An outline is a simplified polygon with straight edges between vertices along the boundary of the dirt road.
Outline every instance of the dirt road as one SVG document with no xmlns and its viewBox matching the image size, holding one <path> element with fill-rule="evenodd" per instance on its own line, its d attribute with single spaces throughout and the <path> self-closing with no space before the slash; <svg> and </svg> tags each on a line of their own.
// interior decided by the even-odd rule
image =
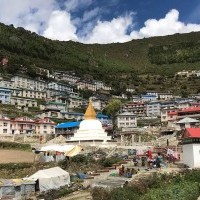
<svg viewBox="0 0 200 200">
<path fill-rule="evenodd" d="M 33 162 L 34 158 L 34 154 L 31 152 L 22 151 L 14 150 L 0 150 L 0 163 L 12 163 L 29 162 Z"/>
</svg>

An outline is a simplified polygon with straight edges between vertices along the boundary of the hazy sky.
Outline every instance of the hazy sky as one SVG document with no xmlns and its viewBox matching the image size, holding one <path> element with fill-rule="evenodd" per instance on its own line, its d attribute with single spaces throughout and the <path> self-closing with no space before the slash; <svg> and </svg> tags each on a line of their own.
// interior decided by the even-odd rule
<svg viewBox="0 0 200 200">
<path fill-rule="evenodd" d="M 154 36 L 170 35 L 176 33 L 185 33 L 195 31 L 200 31 L 200 0 L 115 0 L 0 0 L 0 22 L 7 24 L 12 24 L 16 27 L 23 27 L 51 39 L 64 40 L 66 41 L 71 40 L 86 43 L 102 43 L 125 42 L 135 39 Z"/>
</svg>

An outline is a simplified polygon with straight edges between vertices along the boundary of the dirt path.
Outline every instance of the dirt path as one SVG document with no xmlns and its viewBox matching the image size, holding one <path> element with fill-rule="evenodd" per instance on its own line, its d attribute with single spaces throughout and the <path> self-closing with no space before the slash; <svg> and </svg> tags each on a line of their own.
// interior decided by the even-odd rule
<svg viewBox="0 0 200 200">
<path fill-rule="evenodd" d="M 14 163 L 27 162 L 33 162 L 34 158 L 34 154 L 31 152 L 22 151 L 14 150 L 0 150 L 0 163 L 12 163 L 10 162 Z"/>
<path fill-rule="evenodd" d="M 92 198 L 92 196 L 91 196 L 89 191 L 77 191 L 75 192 L 74 192 L 71 194 L 67 196 L 60 199 L 58 200 L 91 200 Z"/>
</svg>

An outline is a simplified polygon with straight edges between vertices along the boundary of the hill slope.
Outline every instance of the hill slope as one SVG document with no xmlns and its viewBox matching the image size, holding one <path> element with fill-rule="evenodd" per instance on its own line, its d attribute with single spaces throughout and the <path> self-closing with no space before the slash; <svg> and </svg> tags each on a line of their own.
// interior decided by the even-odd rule
<svg viewBox="0 0 200 200">
<path fill-rule="evenodd" d="M 49 69 L 68 70 L 74 70 L 78 75 L 89 74 L 95 78 L 104 80 L 108 83 L 112 81 L 114 77 L 120 80 L 124 80 L 128 84 L 133 84 L 139 81 L 137 75 L 144 74 L 149 74 L 167 76 L 174 75 L 175 71 L 186 69 L 200 69 L 200 32 L 185 34 L 177 34 L 169 36 L 149 38 L 139 40 L 135 40 L 125 43 L 118 43 L 102 45 L 98 44 L 83 44 L 71 41 L 67 42 L 53 41 L 21 28 L 16 29 L 12 26 L 7 26 L 3 24 L 0 24 L 0 56 L 8 56 L 10 65 L 12 66 L 17 65 L 36 66 Z"/>
</svg>

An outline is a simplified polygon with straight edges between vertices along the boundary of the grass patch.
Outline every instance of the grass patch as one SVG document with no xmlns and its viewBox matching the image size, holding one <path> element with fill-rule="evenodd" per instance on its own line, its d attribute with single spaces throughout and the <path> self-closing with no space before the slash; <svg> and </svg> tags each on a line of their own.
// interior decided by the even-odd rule
<svg viewBox="0 0 200 200">
<path fill-rule="evenodd" d="M 32 167 L 33 164 L 31 163 L 1 163 L 0 166 L 1 171 L 2 170 L 6 169 L 7 171 L 7 169 L 12 170 L 19 170 Z"/>
<path fill-rule="evenodd" d="M 23 144 L 12 142 L 4 142 L 0 141 L 0 149 L 15 150 L 30 151 L 31 151 L 31 145 L 29 144 Z"/>
</svg>

